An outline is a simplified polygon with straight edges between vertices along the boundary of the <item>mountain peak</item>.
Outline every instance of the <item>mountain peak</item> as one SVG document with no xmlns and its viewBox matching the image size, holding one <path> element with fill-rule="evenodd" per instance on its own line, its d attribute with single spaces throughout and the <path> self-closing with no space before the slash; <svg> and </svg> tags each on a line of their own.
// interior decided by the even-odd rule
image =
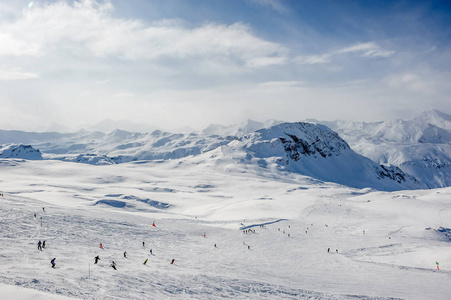
<svg viewBox="0 0 451 300">
<path fill-rule="evenodd" d="M 42 155 L 40 151 L 34 148 L 30 145 L 26 145 L 20 144 L 21 145 L 13 144 L 8 144 L 10 145 L 6 145 L 0 146 L 0 158 L 18 158 L 30 160 L 40 160 L 42 159 Z"/>
</svg>

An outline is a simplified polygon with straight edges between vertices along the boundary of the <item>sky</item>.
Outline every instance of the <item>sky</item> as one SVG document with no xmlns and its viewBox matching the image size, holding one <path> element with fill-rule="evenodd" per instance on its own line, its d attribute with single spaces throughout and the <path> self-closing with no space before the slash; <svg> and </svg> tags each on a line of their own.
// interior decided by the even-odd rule
<svg viewBox="0 0 451 300">
<path fill-rule="evenodd" d="M 249 119 L 260 121 L 272 119 L 294 122 L 306 119 L 372 121 L 410 118 L 420 111 L 435 109 L 451 114 L 451 1 L 375 1 L 233 0 L 112 0 L 48 1 L 0 0 L 0 129 L 43 131 L 50 128 L 73 129 L 107 120 L 132 122 L 170 131 L 186 127 L 201 129 L 211 124 L 237 124 Z"/>
</svg>

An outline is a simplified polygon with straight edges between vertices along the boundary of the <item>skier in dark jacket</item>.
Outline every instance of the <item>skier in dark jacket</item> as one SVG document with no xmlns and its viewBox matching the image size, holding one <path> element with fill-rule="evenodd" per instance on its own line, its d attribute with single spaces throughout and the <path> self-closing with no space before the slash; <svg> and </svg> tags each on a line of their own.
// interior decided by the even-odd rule
<svg viewBox="0 0 451 300">
<path fill-rule="evenodd" d="M 118 270 L 116 268 L 116 264 L 113 260 L 111 265 L 110 265 L 113 269 Z"/>
<path fill-rule="evenodd" d="M 99 262 L 97 261 L 101 259 L 100 258 L 98 254 L 94 259 L 95 259 L 95 263 L 93 264 L 97 264 Z"/>
<path fill-rule="evenodd" d="M 42 248 L 45 248 L 45 245 L 46 241 L 44 240 L 42 244 Z"/>
<path fill-rule="evenodd" d="M 128 257 L 127 256 L 127 254 L 125 250 L 123 256 L 124 254 L 124 258 Z"/>
<path fill-rule="evenodd" d="M 51 260 L 52 268 L 56 267 L 55 266 L 55 262 L 56 258 L 54 258 Z"/>
<path fill-rule="evenodd" d="M 39 241 L 37 245 L 38 246 L 38 250 L 42 250 L 41 243 L 41 241 Z"/>
</svg>

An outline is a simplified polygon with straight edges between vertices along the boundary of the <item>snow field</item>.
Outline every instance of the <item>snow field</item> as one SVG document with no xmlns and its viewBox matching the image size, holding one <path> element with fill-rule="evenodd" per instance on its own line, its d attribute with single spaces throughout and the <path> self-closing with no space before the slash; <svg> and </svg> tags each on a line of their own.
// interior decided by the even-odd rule
<svg viewBox="0 0 451 300">
<path fill-rule="evenodd" d="M 285 180 L 280 180 L 280 173 L 269 171 L 263 174 L 256 169 L 234 165 L 225 171 L 222 165 L 193 166 L 187 162 L 173 161 L 162 163 L 94 166 L 57 162 L 16 162 L 20 168 L 3 166 L 2 188 L 6 197 L 0 198 L 0 282 L 41 291 L 51 294 L 84 299 L 331 299 L 377 299 L 388 298 L 417 299 L 447 299 L 451 293 L 450 241 L 438 228 L 450 228 L 450 189 L 385 193 L 357 190 L 332 184 L 322 183 L 303 176 L 290 174 Z M 145 199 L 171 204 L 168 208 L 158 209 Z M 46 239 L 47 248 L 39 252 L 36 243 Z M 49 260 L 56 256 L 56 269 L 51 268 Z M 114 260 L 117 264 L 117 272 L 108 266 Z M 96 254 L 101 258 L 98 265 L 93 265 Z M 435 260 L 440 262 L 440 271 L 435 270 Z M 246 227 L 256 233 L 242 233 Z M 118 202 L 98 202 L 106 199 Z M 1 287 L 0 294 L 7 293 Z M 149 257 L 147 265 L 142 264 Z"/>
</svg>

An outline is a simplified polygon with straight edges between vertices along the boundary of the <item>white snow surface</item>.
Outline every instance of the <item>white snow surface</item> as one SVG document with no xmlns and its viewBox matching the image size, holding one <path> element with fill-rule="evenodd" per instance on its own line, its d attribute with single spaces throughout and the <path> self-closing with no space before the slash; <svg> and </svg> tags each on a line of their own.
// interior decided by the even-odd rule
<svg viewBox="0 0 451 300">
<path fill-rule="evenodd" d="M 238 151 L 235 156 L 226 155 L 230 145 L 200 155 L 174 160 L 141 161 L 110 165 L 93 165 L 51 160 L 0 159 L 1 188 L 0 207 L 0 296 L 14 295 L 15 299 L 26 299 L 45 293 L 49 299 L 59 299 L 63 296 L 80 299 L 405 299 L 448 299 L 451 292 L 451 188 L 386 192 L 369 189 L 357 189 L 321 181 L 311 177 L 281 170 L 277 163 L 261 166 L 257 164 L 237 163 Z M 46 246 L 42 251 L 37 249 L 37 243 L 46 240 Z M 56 267 L 52 269 L 49 261 L 56 257 Z M 100 255 L 100 263 L 94 264 L 95 255 Z M 117 263 L 117 271 L 110 267 L 112 261 Z M 436 270 L 436 261 L 440 262 L 440 270 Z"/>
</svg>

